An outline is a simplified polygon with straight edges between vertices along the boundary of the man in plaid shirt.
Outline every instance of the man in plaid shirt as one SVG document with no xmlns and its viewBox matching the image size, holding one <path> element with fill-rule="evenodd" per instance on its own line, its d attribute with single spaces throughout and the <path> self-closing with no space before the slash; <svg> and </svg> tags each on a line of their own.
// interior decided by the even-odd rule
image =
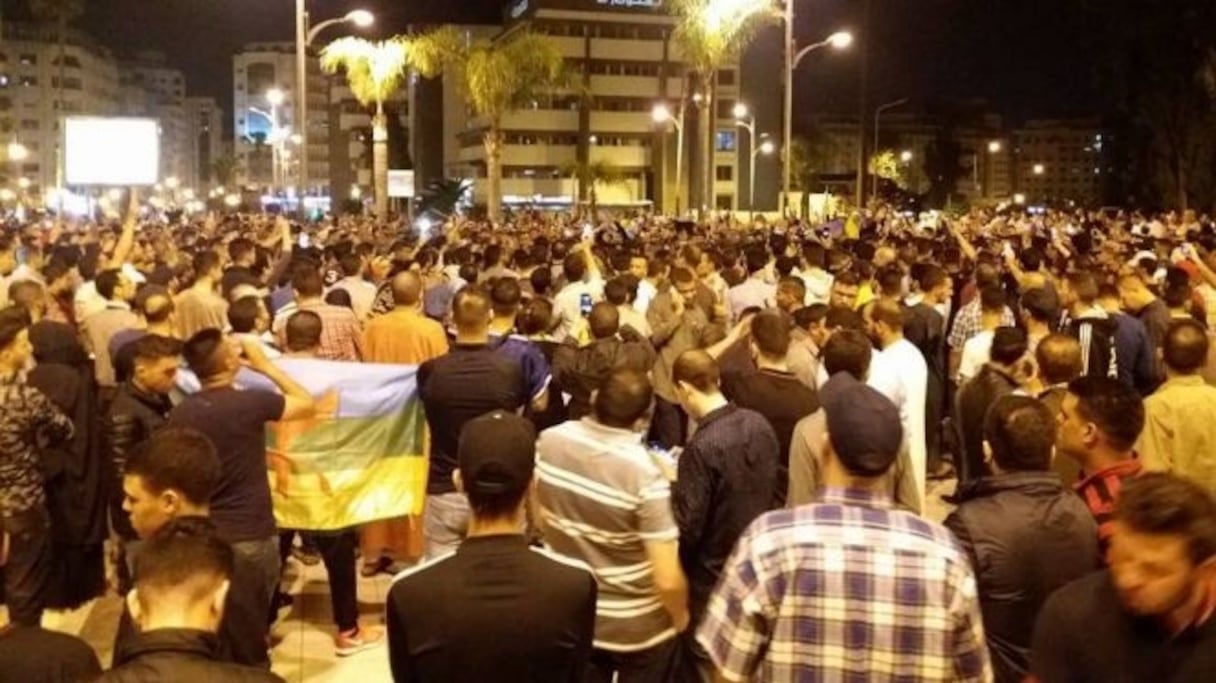
<svg viewBox="0 0 1216 683">
<path fill-rule="evenodd" d="M 771 512 L 758 518 L 740 539 L 728 561 L 696 637 L 725 679 L 732 681 L 899 681 L 903 683 L 954 681 L 991 682 L 993 675 L 986 649 L 976 582 L 966 555 L 944 527 L 898 509 L 882 492 L 883 477 L 896 459 L 903 437 L 898 410 L 888 399 L 845 373 L 838 373 L 820 391 L 829 433 L 825 447 L 825 488 L 820 503 Z"/>
</svg>

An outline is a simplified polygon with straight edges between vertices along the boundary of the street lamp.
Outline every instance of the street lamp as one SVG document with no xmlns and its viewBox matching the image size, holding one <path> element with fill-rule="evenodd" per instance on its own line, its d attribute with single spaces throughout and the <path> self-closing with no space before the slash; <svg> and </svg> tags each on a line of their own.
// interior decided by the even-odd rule
<svg viewBox="0 0 1216 683">
<path fill-rule="evenodd" d="M 1036 163 L 1033 167 L 1033 171 L 1034 175 L 1041 176 L 1045 174 L 1046 168 L 1044 164 L 1040 163 Z"/>
<path fill-rule="evenodd" d="M 793 77 L 795 69 L 801 60 L 815 50 L 826 47 L 830 47 L 837 50 L 847 49 L 854 41 L 854 35 L 846 31 L 837 31 L 821 41 L 811 44 L 799 49 L 794 39 L 794 0 L 785 0 L 785 10 L 784 25 L 785 60 L 783 116 L 782 175 L 782 196 L 781 207 L 783 213 L 788 213 L 789 194 L 791 189 L 792 167 L 791 159 L 792 141 Z"/>
<path fill-rule="evenodd" d="M 998 153 L 1002 151 L 1002 145 L 1000 141 L 996 140 L 993 140 L 988 143 L 988 152 L 992 154 Z"/>
<path fill-rule="evenodd" d="M 7 145 L 7 155 L 11 161 L 23 161 L 28 158 L 29 152 L 28 148 L 24 145 L 18 142 L 12 142 Z"/>
<path fill-rule="evenodd" d="M 904 105 L 909 101 L 906 97 L 887 103 L 880 106 L 876 109 L 874 118 L 873 149 L 876 153 L 879 147 L 879 137 L 881 116 L 883 112 Z M 871 196 L 877 196 L 878 190 L 878 175 L 874 174 L 872 178 L 872 183 Z M 864 167 L 857 170 L 860 175 L 865 172 Z"/>
<path fill-rule="evenodd" d="M 753 217 L 755 212 L 754 207 L 754 195 L 756 179 L 756 169 L 757 159 L 761 154 L 768 155 L 773 153 L 776 147 L 772 141 L 766 135 L 762 135 L 763 141 L 751 151 L 750 157 L 749 180 L 749 197 L 748 204 L 749 210 Z"/>
<path fill-rule="evenodd" d="M 682 103 L 678 115 L 674 115 L 666 104 L 660 103 L 655 105 L 652 111 L 652 118 L 656 124 L 665 125 L 670 122 L 676 128 L 677 134 L 676 167 L 676 215 L 680 216 L 682 201 L 682 187 L 684 132 L 684 108 Z"/>
<path fill-rule="evenodd" d="M 747 105 L 741 102 L 734 105 L 733 112 L 736 119 L 736 125 L 748 132 L 749 136 L 749 147 L 751 154 L 749 172 L 749 194 L 748 209 L 754 213 L 754 196 L 756 159 L 758 152 L 756 141 L 755 117 L 749 113 Z"/>
<path fill-rule="evenodd" d="M 316 26 L 310 27 L 310 17 L 305 4 L 305 0 L 296 0 L 296 95 L 295 102 L 297 127 L 301 136 L 300 151 L 299 182 L 301 195 L 308 195 L 308 138 L 309 132 L 307 94 L 307 48 L 323 30 L 331 26 L 343 23 L 352 24 L 358 28 L 368 28 L 374 24 L 376 18 L 371 12 L 361 9 L 354 10 L 341 17 L 320 22 Z M 302 200 L 300 206 L 305 206 Z"/>
<path fill-rule="evenodd" d="M 911 162 L 914 156 L 913 152 L 910 150 L 905 150 L 901 152 L 900 157 L 901 162 L 906 163 L 904 164 Z"/>
</svg>

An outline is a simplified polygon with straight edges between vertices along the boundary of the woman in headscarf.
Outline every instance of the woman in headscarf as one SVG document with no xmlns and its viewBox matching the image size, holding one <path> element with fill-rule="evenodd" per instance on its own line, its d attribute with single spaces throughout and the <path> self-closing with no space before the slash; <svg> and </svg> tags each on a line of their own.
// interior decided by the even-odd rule
<svg viewBox="0 0 1216 683">
<path fill-rule="evenodd" d="M 105 592 L 104 543 L 107 536 L 107 493 L 101 453 L 99 416 L 101 412 L 92 364 L 73 327 L 66 324 L 44 320 L 30 326 L 29 335 L 37 365 L 28 374 L 28 382 L 48 396 L 52 402 L 72 420 L 76 427 L 74 439 L 42 450 L 42 461 L 55 550 L 56 572 L 48 607 L 54 609 L 73 609 Z"/>
</svg>

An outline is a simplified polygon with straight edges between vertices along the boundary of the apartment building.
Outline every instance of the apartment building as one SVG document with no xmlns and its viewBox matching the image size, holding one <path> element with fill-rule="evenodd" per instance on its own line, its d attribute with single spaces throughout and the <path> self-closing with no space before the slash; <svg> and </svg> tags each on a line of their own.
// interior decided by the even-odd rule
<svg viewBox="0 0 1216 683">
<path fill-rule="evenodd" d="M 211 189 L 219 184 L 213 176 L 213 165 L 215 161 L 226 154 L 223 136 L 223 111 L 216 100 L 210 97 L 188 97 L 185 101 L 189 160 L 188 169 L 183 175 L 183 181 L 189 187 L 197 188 L 200 192 Z"/>
<path fill-rule="evenodd" d="M 715 121 L 712 197 L 691 197 L 690 169 L 700 168 L 695 107 L 688 98 L 690 113 L 683 120 L 683 172 L 676 173 L 676 145 L 679 138 L 674 125 L 656 126 L 652 113 L 656 104 L 665 103 L 677 117 L 685 97 L 685 70 L 671 36 L 674 20 L 659 0 L 517 0 L 506 7 L 502 37 L 522 28 L 549 36 L 556 43 L 586 95 L 560 89 L 538 98 L 526 109 L 509 114 L 503 121 L 505 143 L 502 154 L 504 204 L 565 207 L 590 193 L 576 181 L 578 167 L 592 165 L 609 169 L 614 180 L 595 185 L 600 205 L 624 207 L 653 205 L 668 211 L 675 210 L 676 176 L 680 177 L 684 207 L 704 204 L 726 210 L 739 206 L 739 138 L 732 111 L 738 97 L 739 77 L 737 67 L 719 73 Z M 476 201 L 485 202 L 484 122 L 472 117 L 459 135 L 458 155 L 447 173 L 474 178 Z M 444 97 L 461 97 L 458 89 L 453 88 Z"/>
<path fill-rule="evenodd" d="M 1016 174 L 1014 192 L 1030 203 L 1058 202 L 1071 200 L 1079 203 L 1090 204 L 1100 201 L 1103 184 L 1103 151 L 1104 139 L 1100 122 L 1096 119 L 1031 120 L 1014 132 Z"/>
<path fill-rule="evenodd" d="M 119 82 L 122 114 L 158 119 L 161 134 L 160 155 L 160 171 L 163 178 L 177 178 L 183 187 L 195 187 L 197 178 L 192 169 L 193 147 L 186 103 L 186 85 L 183 72 L 168 64 L 165 54 L 157 52 L 140 52 L 130 59 L 122 61 L 119 66 Z"/>
<path fill-rule="evenodd" d="M 21 177 L 28 181 L 28 187 L 23 190 L 31 196 L 40 196 L 46 189 L 57 187 L 60 175 L 61 118 L 70 115 L 112 116 L 120 113 L 120 69 L 112 53 L 83 32 L 68 29 L 63 64 L 59 64 L 59 49 L 57 35 L 53 27 L 4 21 L 0 48 L 0 130 L 4 131 L 4 144 L 19 143 L 27 149 L 28 157 L 19 161 L 6 159 L 0 173 L 10 187 Z"/>
</svg>

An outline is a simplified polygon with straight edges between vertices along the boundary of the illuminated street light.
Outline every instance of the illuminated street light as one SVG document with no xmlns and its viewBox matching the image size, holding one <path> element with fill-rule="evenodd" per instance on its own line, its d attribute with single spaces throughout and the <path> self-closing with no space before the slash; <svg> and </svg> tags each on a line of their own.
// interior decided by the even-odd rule
<svg viewBox="0 0 1216 683">
<path fill-rule="evenodd" d="M 903 150 L 900 155 L 900 160 L 904 163 L 909 163 L 914 157 L 914 153 L 910 150 Z"/>
<path fill-rule="evenodd" d="M 792 179 L 792 162 L 791 153 L 793 102 L 793 80 L 794 72 L 801 60 L 813 51 L 826 47 L 841 50 L 848 48 L 854 41 L 854 35 L 847 31 L 836 31 L 823 40 L 799 49 L 794 36 L 795 13 L 793 0 L 786 0 L 784 22 L 784 53 L 785 57 L 783 121 L 782 174 L 782 195 L 781 208 L 783 213 L 787 213 Z"/>
<path fill-rule="evenodd" d="M 771 154 L 775 149 L 774 143 L 768 138 L 767 134 L 762 136 L 763 140 L 760 145 L 755 145 L 754 120 L 753 118 L 753 125 L 748 128 L 752 135 L 751 140 L 754 147 L 750 155 L 748 208 L 753 217 L 755 212 L 754 201 L 754 197 L 756 178 L 756 165 L 758 156 L 762 154 Z M 741 121 L 739 125 L 743 125 Z"/>
<path fill-rule="evenodd" d="M 740 102 L 734 105 L 733 114 L 736 119 L 746 119 L 749 115 L 749 110 L 746 104 Z"/>
<path fill-rule="evenodd" d="M 1014 195 L 1014 203 L 1018 205 L 1024 205 L 1026 201 L 1026 197 L 1023 193 L 1018 193 Z"/>
<path fill-rule="evenodd" d="M 360 199 L 362 196 L 362 189 L 357 185 L 352 185 L 350 192 L 350 198 L 356 200 Z"/>
<path fill-rule="evenodd" d="M 988 143 L 988 152 L 994 154 L 998 153 L 1002 151 L 1002 145 L 1000 141 L 994 140 Z"/>
<path fill-rule="evenodd" d="M 776 147 L 774 143 L 770 140 L 766 140 L 760 145 L 759 150 L 761 153 L 766 155 L 771 154 L 775 151 Z"/>
<path fill-rule="evenodd" d="M 1036 163 L 1033 167 L 1033 174 L 1040 176 L 1045 174 L 1046 168 L 1044 164 L 1040 163 Z"/>
<path fill-rule="evenodd" d="M 664 104 L 656 104 L 652 111 L 652 117 L 655 122 L 660 124 L 665 123 L 673 119 L 670 109 Z"/>
<path fill-rule="evenodd" d="M 372 12 L 366 10 L 359 9 L 349 12 L 343 19 L 348 22 L 360 28 L 367 28 L 373 25 L 376 20 Z"/>
<path fill-rule="evenodd" d="M 170 177 L 165 179 L 164 184 L 167 188 L 171 190 L 175 190 L 179 187 L 180 183 L 179 179 L 175 177 Z"/>
<path fill-rule="evenodd" d="M 828 37 L 827 41 L 832 48 L 839 50 L 846 49 L 852 45 L 854 38 L 851 32 L 845 31 L 839 31 Z"/>
<path fill-rule="evenodd" d="M 282 105 L 285 99 L 285 95 L 284 91 L 278 88 L 272 88 L 266 92 L 266 99 L 272 106 L 276 107 Z"/>
<path fill-rule="evenodd" d="M 676 129 L 677 135 L 676 164 L 676 215 L 680 215 L 682 194 L 684 134 L 684 106 L 682 102 L 679 116 L 673 116 L 672 111 L 665 103 L 657 103 L 652 110 L 652 118 L 657 124 L 664 125 L 669 122 L 673 124 Z M 700 92 L 693 95 L 694 102 L 699 102 Z"/>
<path fill-rule="evenodd" d="M 230 208 L 234 208 L 240 205 L 240 197 L 235 194 L 229 194 L 224 197 L 224 204 Z"/>
<path fill-rule="evenodd" d="M 18 187 L 24 190 L 29 189 L 32 183 L 30 179 L 25 177 L 18 178 Z"/>
</svg>

